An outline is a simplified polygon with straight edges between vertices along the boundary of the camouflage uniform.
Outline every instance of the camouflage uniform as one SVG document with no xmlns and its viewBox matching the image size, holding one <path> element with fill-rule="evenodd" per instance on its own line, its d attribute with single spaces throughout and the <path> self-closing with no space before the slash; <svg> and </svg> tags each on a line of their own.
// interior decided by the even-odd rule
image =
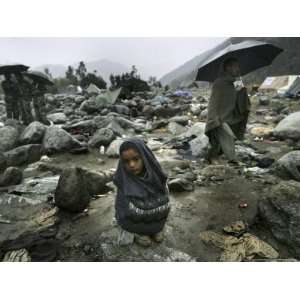
<svg viewBox="0 0 300 300">
<path fill-rule="evenodd" d="M 33 92 L 33 104 L 36 120 L 47 125 L 49 125 L 49 122 L 46 117 L 46 103 L 44 95 L 46 91 L 46 87 L 42 84 L 38 84 L 35 88 Z"/>
<path fill-rule="evenodd" d="M 5 94 L 5 102 L 6 108 L 7 118 L 19 120 L 20 112 L 20 91 L 16 83 L 14 83 L 9 77 L 2 82 L 2 88 Z"/>
</svg>

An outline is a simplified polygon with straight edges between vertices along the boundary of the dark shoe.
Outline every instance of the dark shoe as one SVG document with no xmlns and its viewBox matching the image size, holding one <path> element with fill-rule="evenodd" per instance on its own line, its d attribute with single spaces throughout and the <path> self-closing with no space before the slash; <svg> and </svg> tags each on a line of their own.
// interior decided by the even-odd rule
<svg viewBox="0 0 300 300">
<path fill-rule="evenodd" d="M 162 231 L 158 233 L 152 236 L 151 236 L 154 241 L 158 243 L 161 243 L 164 239 L 164 232 Z"/>
<path fill-rule="evenodd" d="M 150 246 L 152 242 L 150 237 L 149 236 L 141 235 L 135 235 L 135 242 L 139 245 L 144 247 L 148 247 Z"/>
</svg>

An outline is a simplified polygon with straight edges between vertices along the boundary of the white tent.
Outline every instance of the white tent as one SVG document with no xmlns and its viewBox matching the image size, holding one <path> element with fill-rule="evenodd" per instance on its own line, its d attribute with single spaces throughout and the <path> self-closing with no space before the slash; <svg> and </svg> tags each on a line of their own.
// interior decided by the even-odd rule
<svg viewBox="0 0 300 300">
<path fill-rule="evenodd" d="M 259 91 L 275 92 L 279 95 L 284 96 L 296 96 L 300 91 L 300 75 L 285 75 L 287 76 L 268 77 L 266 78 L 259 88 Z"/>
</svg>

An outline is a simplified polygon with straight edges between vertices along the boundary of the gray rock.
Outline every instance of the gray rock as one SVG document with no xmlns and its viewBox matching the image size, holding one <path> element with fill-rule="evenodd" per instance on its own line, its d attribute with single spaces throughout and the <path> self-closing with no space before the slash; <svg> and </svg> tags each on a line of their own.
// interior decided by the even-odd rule
<svg viewBox="0 0 300 300">
<path fill-rule="evenodd" d="M 276 174 L 284 179 L 293 179 L 299 181 L 300 181 L 300 171 L 299 173 L 300 167 L 300 151 L 292 151 L 282 156 L 274 165 L 274 169 Z"/>
<path fill-rule="evenodd" d="M 115 111 L 119 114 L 128 115 L 130 114 L 130 110 L 127 106 L 123 105 L 115 105 L 114 107 Z"/>
<path fill-rule="evenodd" d="M 51 126 L 46 129 L 45 135 L 43 139 L 43 147 L 46 153 L 48 154 L 58 152 L 62 152 L 70 150 L 76 148 L 80 148 L 81 146 L 80 142 L 73 138 L 69 133 L 57 126 Z"/>
<path fill-rule="evenodd" d="M 94 97 L 91 98 L 82 102 L 79 109 L 89 114 L 100 111 L 103 107 L 104 109 L 105 104 L 103 104 L 99 102 L 98 103 Z"/>
<path fill-rule="evenodd" d="M 116 120 L 112 120 L 105 128 L 110 129 L 115 135 L 120 137 L 125 134 L 125 131 Z"/>
<path fill-rule="evenodd" d="M 1 128 L 0 129 L 0 151 L 3 152 L 8 151 L 16 147 L 17 143 L 18 143 L 19 133 L 17 129 L 11 126 L 5 126 Z"/>
<path fill-rule="evenodd" d="M 190 128 L 184 133 L 179 136 L 182 138 L 189 138 L 193 136 L 198 137 L 198 136 L 202 136 L 205 132 L 205 123 L 203 122 L 198 122 L 194 124 L 192 124 L 194 125 Z"/>
<path fill-rule="evenodd" d="M 300 183 L 295 181 L 284 181 L 267 189 L 263 194 L 264 195 L 263 199 L 259 203 L 258 208 L 260 220 L 270 229 L 275 238 L 289 246 L 289 248 L 298 259 L 300 255 Z"/>
<path fill-rule="evenodd" d="M 171 158 L 165 159 L 165 158 L 163 159 L 159 159 L 159 162 L 164 170 L 169 171 L 175 168 L 186 169 L 190 167 L 190 161 L 188 160 L 179 159 Z"/>
<path fill-rule="evenodd" d="M 45 203 L 48 199 L 49 195 L 54 194 L 59 180 L 59 175 L 50 175 L 36 178 L 25 178 L 22 183 L 15 186 L 10 191 L 29 199 L 30 198 L 31 204 L 36 204 Z M 23 174 L 25 176 L 25 170 Z M 41 171 L 38 173 L 41 174 Z"/>
<path fill-rule="evenodd" d="M 30 144 L 28 145 L 24 145 L 4 153 L 7 163 L 8 166 L 20 166 L 24 164 L 29 164 L 37 161 L 40 160 L 42 153 L 41 148 L 41 144 Z"/>
<path fill-rule="evenodd" d="M 67 120 L 67 116 L 63 113 L 52 113 L 54 114 L 49 114 L 47 115 L 47 119 L 51 121 L 55 124 L 62 124 L 66 123 L 68 119 Z"/>
<path fill-rule="evenodd" d="M 177 178 L 176 178 L 169 181 L 168 184 L 169 190 L 172 192 L 180 192 L 189 191 L 189 192 L 194 190 L 194 186 L 193 183 L 184 178 L 179 178 L 181 177 Z"/>
<path fill-rule="evenodd" d="M 103 145 L 103 146 L 107 146 L 115 139 L 115 135 L 113 131 L 111 129 L 107 128 L 103 128 L 98 130 L 97 130 L 93 136 L 89 141 L 88 145 L 93 148 L 98 148 Z"/>
<path fill-rule="evenodd" d="M 202 119 L 206 119 L 208 114 L 208 109 L 207 108 L 203 110 L 200 114 L 200 118 Z"/>
<path fill-rule="evenodd" d="M 86 169 L 82 169 L 86 182 L 88 183 L 87 188 L 89 195 L 92 196 L 106 193 L 108 191 L 108 187 L 105 185 L 112 180 L 113 173 L 91 171 Z"/>
<path fill-rule="evenodd" d="M 78 103 L 78 105 L 82 103 L 84 100 L 85 102 L 85 97 L 83 96 L 76 96 L 74 100 L 77 105 Z"/>
<path fill-rule="evenodd" d="M 65 107 L 67 108 L 64 108 L 63 114 L 64 112 L 65 116 L 69 116 L 68 117 L 72 115 L 74 113 L 74 109 L 70 107 Z"/>
<path fill-rule="evenodd" d="M 20 184 L 23 178 L 23 174 L 22 171 L 17 168 L 13 167 L 8 167 L 3 174 L 3 175 L 0 176 L 0 186 L 6 186 L 15 185 Z"/>
<path fill-rule="evenodd" d="M 169 121 L 170 122 L 175 122 L 183 126 L 189 125 L 188 124 L 189 118 L 186 116 L 174 116 L 176 117 L 172 117 Z"/>
<path fill-rule="evenodd" d="M 161 106 L 159 105 L 154 108 L 153 114 L 158 117 L 165 118 L 169 118 L 174 116 L 178 114 L 182 111 L 182 107 L 180 106 L 175 106 L 177 107 L 171 106 Z"/>
<path fill-rule="evenodd" d="M 34 121 L 25 128 L 20 137 L 20 143 L 23 144 L 38 144 L 42 142 L 45 132 L 47 127 L 43 124 L 39 122 L 35 121 Z"/>
<path fill-rule="evenodd" d="M 122 139 L 117 139 L 113 141 L 108 148 L 106 152 L 106 154 L 108 157 L 112 157 L 116 158 L 119 157 L 119 151 L 120 147 L 124 140 Z"/>
<path fill-rule="evenodd" d="M 69 125 L 65 125 L 61 128 L 70 132 L 84 133 L 85 132 L 94 132 L 97 128 L 96 124 L 94 120 L 85 120 L 83 121 L 76 122 L 74 123 Z"/>
<path fill-rule="evenodd" d="M 259 104 L 265 106 L 270 104 L 270 98 L 267 96 L 261 96 L 259 99 Z"/>
<path fill-rule="evenodd" d="M 196 138 L 190 141 L 189 143 L 192 153 L 193 156 L 198 157 L 205 157 L 208 151 L 209 147 L 209 140 L 207 136 L 203 134 L 204 135 L 199 136 Z"/>
<path fill-rule="evenodd" d="M 191 107 L 191 113 L 192 111 L 193 115 L 199 115 L 201 112 L 201 104 L 199 103 L 195 103 L 197 104 L 191 104 L 190 109 Z"/>
<path fill-rule="evenodd" d="M 68 168 L 64 170 L 59 179 L 57 187 L 55 191 L 55 205 L 61 209 L 66 210 L 70 212 L 81 212 L 85 210 L 88 206 L 90 201 L 90 196 L 87 189 L 88 182 L 85 179 L 84 173 L 82 169 L 74 167 L 76 168 Z"/>
<path fill-rule="evenodd" d="M 174 135 L 176 135 L 176 136 L 181 134 L 185 132 L 186 130 L 187 129 L 183 126 L 175 122 L 170 122 L 168 125 L 168 131 Z"/>
<path fill-rule="evenodd" d="M 296 112 L 289 115 L 281 121 L 279 123 L 275 128 L 273 132 L 274 136 L 285 139 L 291 138 L 292 139 L 300 139 L 300 112 Z"/>
<path fill-rule="evenodd" d="M 133 122 L 122 117 L 117 117 L 116 119 L 118 123 L 119 123 L 121 127 L 125 129 L 129 129 L 131 128 L 135 130 L 137 132 L 143 132 L 145 130 L 145 126 L 142 124 L 135 122 Z"/>
</svg>

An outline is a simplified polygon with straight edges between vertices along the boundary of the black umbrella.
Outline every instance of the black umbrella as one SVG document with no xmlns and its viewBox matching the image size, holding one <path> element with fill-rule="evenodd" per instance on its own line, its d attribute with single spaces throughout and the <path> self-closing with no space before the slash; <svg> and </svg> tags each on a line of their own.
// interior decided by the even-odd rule
<svg viewBox="0 0 300 300">
<path fill-rule="evenodd" d="M 6 65 L 0 65 L 0 74 L 11 73 L 18 73 L 26 71 L 30 68 L 29 67 L 25 65 L 21 64 L 10 64 Z"/>
<path fill-rule="evenodd" d="M 270 65 L 275 58 L 284 50 L 271 44 L 259 41 L 252 40 L 248 40 L 240 43 L 234 44 L 230 44 L 226 46 L 222 49 L 216 47 L 216 51 L 212 51 L 208 57 L 205 57 L 203 61 L 199 64 L 196 79 L 196 81 L 205 81 L 212 82 L 219 77 L 222 65 L 225 60 L 229 58 L 234 58 L 238 60 L 240 64 L 241 75 L 247 74 L 259 68 Z"/>
<path fill-rule="evenodd" d="M 28 72 L 24 72 L 23 75 L 26 76 L 36 82 L 38 82 L 47 85 L 54 85 L 53 81 L 45 74 L 41 72 L 37 71 L 26 71 Z"/>
</svg>

